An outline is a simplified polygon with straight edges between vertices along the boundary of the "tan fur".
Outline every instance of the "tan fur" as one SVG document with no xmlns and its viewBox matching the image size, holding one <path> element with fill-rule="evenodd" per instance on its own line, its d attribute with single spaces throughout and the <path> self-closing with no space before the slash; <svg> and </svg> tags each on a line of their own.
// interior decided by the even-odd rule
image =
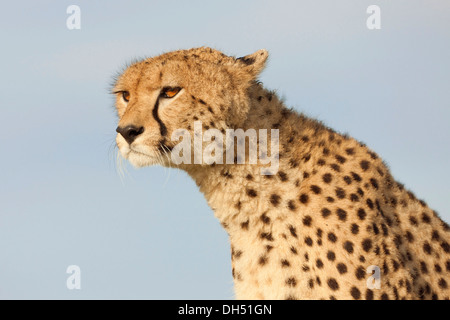
<svg viewBox="0 0 450 320">
<path fill-rule="evenodd" d="M 449 226 L 441 220 L 434 211 L 395 181 L 381 159 L 367 147 L 352 138 L 337 133 L 318 122 L 286 108 L 273 92 L 266 90 L 255 80 L 264 67 L 268 54 L 264 49 L 242 59 L 234 59 L 208 47 L 168 53 L 133 64 L 118 79 L 114 91 L 130 91 L 130 99 L 127 104 L 117 93 L 117 109 L 120 119 L 119 126 L 135 125 L 144 127 L 145 131 L 130 145 L 118 134 L 117 143 L 123 156 L 136 166 L 157 164 L 184 169 L 194 179 L 229 236 L 236 298 L 241 299 L 449 299 L 450 250 L 449 246 L 450 238 Z M 206 125 L 223 131 L 228 128 L 257 129 L 279 128 L 280 132 L 280 166 L 277 176 L 264 176 L 259 173 L 260 165 L 243 164 L 219 165 L 175 165 L 170 161 L 171 133 L 180 127 L 191 131 L 196 118 Z M 165 137 L 161 137 L 161 129 L 152 112 L 160 91 L 164 86 L 175 86 L 183 88 L 174 99 L 162 99 L 157 114 L 168 130 Z M 373 265 L 381 269 L 381 289 L 368 289 L 366 269 Z"/>
</svg>

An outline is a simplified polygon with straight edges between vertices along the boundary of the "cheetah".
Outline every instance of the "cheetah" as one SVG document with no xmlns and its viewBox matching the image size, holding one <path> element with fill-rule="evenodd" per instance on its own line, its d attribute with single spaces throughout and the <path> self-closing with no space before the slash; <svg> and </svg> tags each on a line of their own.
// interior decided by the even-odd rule
<svg viewBox="0 0 450 320">
<path fill-rule="evenodd" d="M 450 299 L 450 227 L 426 204 L 394 179 L 384 161 L 364 144 L 347 135 L 338 133 L 320 122 L 286 107 L 275 92 L 265 89 L 257 78 L 266 65 L 268 53 L 265 49 L 240 58 L 226 55 L 215 49 L 203 47 L 171 52 L 137 62 L 129 66 L 118 77 L 112 90 L 119 119 L 116 140 L 120 154 L 137 168 L 157 164 L 186 171 L 194 180 L 228 235 L 231 247 L 232 274 L 236 299 L 392 299 Z M 272 174 L 261 174 L 262 163 L 174 163 L 170 155 L 178 142 L 170 138 L 179 127 L 193 134 L 194 121 L 201 121 L 203 131 L 214 128 L 223 133 L 229 129 L 279 129 L 278 170 Z"/>
</svg>

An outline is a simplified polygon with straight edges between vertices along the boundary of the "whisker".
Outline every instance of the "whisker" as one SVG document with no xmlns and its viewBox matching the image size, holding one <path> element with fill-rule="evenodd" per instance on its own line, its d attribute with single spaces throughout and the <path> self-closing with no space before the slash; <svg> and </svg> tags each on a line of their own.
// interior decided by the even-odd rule
<svg viewBox="0 0 450 320">
<path fill-rule="evenodd" d="M 168 166 L 170 165 L 170 160 L 168 156 L 168 152 L 166 150 L 167 147 L 164 145 L 160 143 L 161 149 L 163 151 L 162 155 L 166 157 Z M 168 169 L 167 166 L 165 166 L 168 171 L 169 172 L 163 185 L 164 189 L 170 179 L 172 169 L 171 171 L 169 167 Z"/>
</svg>

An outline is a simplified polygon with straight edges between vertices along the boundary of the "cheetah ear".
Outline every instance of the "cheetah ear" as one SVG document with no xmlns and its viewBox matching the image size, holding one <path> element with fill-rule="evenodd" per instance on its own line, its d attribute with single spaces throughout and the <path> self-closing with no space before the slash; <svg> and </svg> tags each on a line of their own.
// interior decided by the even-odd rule
<svg viewBox="0 0 450 320">
<path fill-rule="evenodd" d="M 236 63 L 239 68 L 247 72 L 253 80 L 261 73 L 264 68 L 269 55 L 268 51 L 264 49 L 261 49 L 249 55 L 242 57 L 236 59 Z"/>
</svg>

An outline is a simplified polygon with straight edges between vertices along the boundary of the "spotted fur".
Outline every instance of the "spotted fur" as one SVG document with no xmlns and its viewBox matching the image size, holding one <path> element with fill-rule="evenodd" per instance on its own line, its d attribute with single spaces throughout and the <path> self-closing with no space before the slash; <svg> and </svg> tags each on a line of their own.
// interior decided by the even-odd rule
<svg viewBox="0 0 450 320">
<path fill-rule="evenodd" d="M 184 169 L 195 181 L 229 236 L 231 247 L 232 274 L 237 299 L 450 299 L 450 235 L 449 226 L 421 200 L 394 179 L 386 165 L 372 150 L 351 137 L 339 134 L 321 123 L 287 108 L 274 92 L 269 91 L 256 81 L 265 64 L 268 54 L 264 49 L 238 60 L 208 47 L 172 52 L 138 62 L 128 67 L 115 83 L 120 128 L 132 125 L 144 129 L 130 145 L 119 133 L 116 140 L 121 154 L 137 167 L 156 164 Z M 280 129 L 280 166 L 277 175 L 260 175 L 261 164 L 173 165 L 169 156 L 174 144 L 169 137 L 178 127 L 191 131 L 195 120 L 201 120 L 205 128 L 216 128 L 223 132 L 229 128 Z M 379 266 L 381 273 L 381 289 L 367 288 L 368 266 Z M 161 89 L 168 86 L 183 88 L 176 97 L 169 100 L 161 99 Z M 131 93 L 127 103 L 119 93 L 124 91 Z"/>
</svg>

